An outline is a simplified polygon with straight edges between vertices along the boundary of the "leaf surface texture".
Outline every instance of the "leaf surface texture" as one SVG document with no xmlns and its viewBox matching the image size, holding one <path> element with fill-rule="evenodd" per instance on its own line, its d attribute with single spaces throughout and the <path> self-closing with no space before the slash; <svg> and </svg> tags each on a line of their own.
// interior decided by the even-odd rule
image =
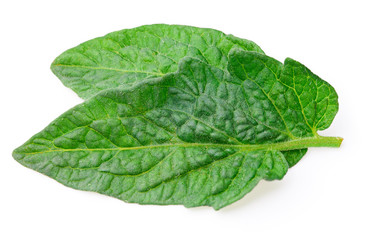
<svg viewBox="0 0 367 240">
<path fill-rule="evenodd" d="M 327 138 L 319 137 L 316 131 L 328 128 L 338 109 L 337 94 L 332 87 L 298 62 L 287 58 L 284 64 L 260 53 L 234 49 L 229 54 L 228 72 L 223 65 L 214 66 L 203 59 L 183 57 L 176 72 L 143 82 L 130 89 L 117 88 L 104 91 L 66 112 L 20 147 L 12 155 L 22 164 L 43 173 L 72 188 L 102 193 L 129 202 L 144 204 L 181 204 L 191 207 L 207 205 L 219 209 L 243 197 L 262 179 L 271 180 L 283 178 L 289 168 L 298 162 L 305 153 L 307 147 L 318 146 L 319 142 L 332 145 Z"/>
<path fill-rule="evenodd" d="M 52 71 L 60 78 L 64 85 L 72 89 L 81 97 L 86 99 L 103 90 L 122 86 L 129 87 L 143 79 L 161 77 L 166 74 L 175 72 L 178 68 L 179 61 L 186 56 L 198 59 L 208 64 L 225 70 L 228 62 L 227 56 L 230 50 L 236 48 L 263 53 L 261 49 L 254 42 L 225 34 L 217 30 L 176 25 L 157 24 L 122 30 L 86 42 L 66 51 L 56 58 L 51 67 Z"/>
</svg>

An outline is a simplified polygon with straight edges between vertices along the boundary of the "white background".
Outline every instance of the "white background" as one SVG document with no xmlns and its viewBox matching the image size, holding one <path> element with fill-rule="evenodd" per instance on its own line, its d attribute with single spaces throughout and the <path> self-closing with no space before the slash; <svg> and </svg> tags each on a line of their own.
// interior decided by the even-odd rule
<svg viewBox="0 0 367 240">
<path fill-rule="evenodd" d="M 0 193 L 0 239 L 224 239 L 367 239 L 367 183 L 366 130 L 367 58 L 367 18 L 365 1 L 232 1 L 228 0 L 216 1 L 136 1 L 76 1 L 14 1 L 0 2 L 0 86 L 1 126 Z M 333 85 L 339 94 L 340 110 L 330 128 L 320 134 L 345 137 L 341 149 L 311 149 L 298 165 L 291 169 L 282 181 L 262 182 L 249 194 L 239 201 L 219 211 L 206 207 L 187 209 L 182 206 L 142 206 L 135 204 L 128 204 L 116 199 L 97 194 L 70 189 L 45 176 L 22 166 L 12 159 L 11 152 L 65 111 L 82 101 L 52 74 L 49 67 L 54 58 L 67 49 L 87 40 L 116 30 L 154 23 L 183 24 L 216 29 L 255 41 L 270 56 L 282 61 L 287 57 L 291 57 L 305 64 L 315 73 Z"/>
</svg>

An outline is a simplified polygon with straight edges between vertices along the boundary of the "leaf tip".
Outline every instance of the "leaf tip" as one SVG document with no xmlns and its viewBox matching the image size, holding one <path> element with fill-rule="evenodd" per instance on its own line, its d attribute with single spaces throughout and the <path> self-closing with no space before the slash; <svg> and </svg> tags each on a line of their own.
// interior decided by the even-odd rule
<svg viewBox="0 0 367 240">
<path fill-rule="evenodd" d="M 19 162 L 20 161 L 25 157 L 25 154 L 24 153 L 20 153 L 19 150 L 19 148 L 15 148 L 17 149 L 14 149 L 12 153 L 12 157 L 17 161 Z"/>
</svg>

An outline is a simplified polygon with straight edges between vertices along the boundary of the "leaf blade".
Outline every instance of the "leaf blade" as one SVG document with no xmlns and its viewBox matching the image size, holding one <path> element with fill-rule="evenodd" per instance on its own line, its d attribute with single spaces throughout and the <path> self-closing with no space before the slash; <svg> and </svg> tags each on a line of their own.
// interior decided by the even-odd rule
<svg viewBox="0 0 367 240">
<path fill-rule="evenodd" d="M 186 56 L 197 58 L 207 63 L 226 70 L 227 56 L 231 48 L 240 48 L 251 51 L 263 52 L 256 44 L 251 41 L 234 37 L 212 29 L 199 28 L 187 26 L 158 24 L 142 26 L 137 28 L 123 30 L 111 33 L 105 36 L 90 40 L 64 52 L 54 60 L 50 69 L 58 76 L 65 86 L 70 87 L 81 97 L 86 99 L 103 90 L 116 87 L 121 85 L 130 86 L 142 79 L 160 77 L 165 74 L 175 72 L 181 59 Z"/>
<path fill-rule="evenodd" d="M 276 104 L 272 105 L 266 97 L 272 96 L 261 91 L 248 91 L 244 82 L 252 82 L 259 79 L 238 78 L 240 71 L 224 71 L 192 58 L 184 58 L 180 64 L 179 71 L 145 83 L 130 89 L 114 89 L 105 91 L 68 111 L 53 122 L 45 129 L 14 151 L 14 158 L 22 164 L 47 175 L 68 186 L 78 189 L 99 192 L 129 202 L 135 202 L 143 204 L 182 204 L 188 207 L 207 205 L 219 209 L 241 198 L 253 188 L 261 179 L 270 180 L 281 179 L 286 173 L 305 153 L 305 148 L 315 146 L 340 146 L 340 139 L 312 136 L 307 132 L 293 139 L 284 128 L 284 123 L 277 118 Z M 264 58 L 268 61 L 275 61 L 266 56 L 238 50 L 232 57 L 242 59 L 248 57 Z M 263 71 L 262 62 L 250 60 L 251 70 Z M 257 82 L 264 89 L 272 89 L 271 85 L 280 80 L 272 78 L 270 82 Z M 261 119 L 262 115 L 254 115 L 255 111 L 271 112 L 262 116 L 273 117 L 279 120 L 269 122 L 265 119 Z M 246 99 L 259 98 L 257 108 L 253 108 L 254 103 L 246 105 Z M 297 114 L 302 115 L 300 108 Z M 240 62 L 247 64 L 245 60 Z"/>
</svg>

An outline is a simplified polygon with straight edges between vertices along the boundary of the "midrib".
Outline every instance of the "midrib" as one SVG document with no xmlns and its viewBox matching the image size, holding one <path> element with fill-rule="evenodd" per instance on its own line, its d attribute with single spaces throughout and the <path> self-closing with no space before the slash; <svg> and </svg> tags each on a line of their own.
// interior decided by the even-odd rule
<svg viewBox="0 0 367 240">
<path fill-rule="evenodd" d="M 145 146 L 127 147 L 105 148 L 81 149 L 52 149 L 44 151 L 39 152 L 25 153 L 24 154 L 28 155 L 55 152 L 63 152 L 86 151 L 126 151 L 131 150 L 152 149 L 157 148 L 180 147 L 184 148 L 195 147 L 208 147 L 231 148 L 235 148 L 241 151 L 271 150 L 285 151 L 290 150 L 300 149 L 312 147 L 339 147 L 343 139 L 339 137 L 327 137 L 318 136 L 314 137 L 294 139 L 289 141 L 276 143 L 264 144 L 256 144 L 252 145 L 248 144 L 239 144 L 235 145 L 229 144 L 221 144 L 199 143 L 189 143 L 169 144 L 155 145 Z"/>
<path fill-rule="evenodd" d="M 156 72 L 152 72 L 136 70 L 129 70 L 113 68 L 105 67 L 98 67 L 79 65 L 72 65 L 58 64 L 54 64 L 53 67 L 56 66 L 66 67 L 71 68 L 81 68 L 97 70 L 106 70 L 119 72 L 128 73 L 142 73 L 157 76 L 163 76 L 166 74 Z"/>
</svg>

